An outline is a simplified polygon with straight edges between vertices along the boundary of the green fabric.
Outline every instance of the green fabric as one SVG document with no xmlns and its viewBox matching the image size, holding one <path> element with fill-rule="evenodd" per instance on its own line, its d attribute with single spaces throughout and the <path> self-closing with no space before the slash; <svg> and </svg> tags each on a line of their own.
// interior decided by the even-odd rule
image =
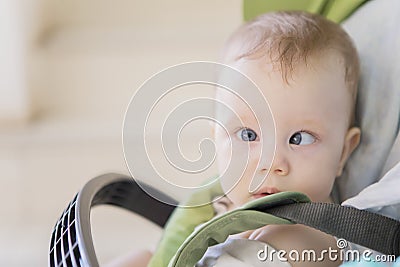
<svg viewBox="0 0 400 267">
<path fill-rule="evenodd" d="M 248 203 L 242 207 L 226 213 L 207 222 L 189 236 L 181 246 L 168 266 L 171 267 L 182 267 L 193 266 L 201 259 L 208 247 L 225 241 L 229 235 L 243 232 L 247 230 L 256 229 L 269 224 L 291 224 L 290 221 L 262 212 L 256 210 L 259 208 L 269 206 L 276 206 L 291 203 L 299 203 L 310 202 L 309 198 L 302 193 L 294 192 L 281 192 Z"/>
<path fill-rule="evenodd" d="M 184 206 L 190 206 L 194 203 L 210 203 L 215 197 L 223 195 L 223 192 L 218 181 L 202 189 L 192 195 L 188 200 L 183 203 L 181 207 L 177 207 L 174 211 L 165 227 L 163 236 L 151 260 L 148 265 L 150 267 L 162 267 L 167 266 L 169 262 L 186 238 L 193 232 L 195 227 L 210 220 L 214 215 L 214 210 L 211 204 L 190 208 Z M 214 178 L 211 180 L 215 180 L 215 176 Z"/>
<path fill-rule="evenodd" d="M 247 21 L 257 16 L 267 12 L 285 10 L 301 10 L 322 15 L 335 22 L 340 23 L 350 15 L 367 0 L 243 0 L 243 11 L 244 19 Z"/>
<path fill-rule="evenodd" d="M 327 18 L 338 23 L 341 22 L 349 16 L 365 2 L 368 0 L 330 0 L 327 5 L 327 6 L 322 14 L 323 15 Z"/>
</svg>

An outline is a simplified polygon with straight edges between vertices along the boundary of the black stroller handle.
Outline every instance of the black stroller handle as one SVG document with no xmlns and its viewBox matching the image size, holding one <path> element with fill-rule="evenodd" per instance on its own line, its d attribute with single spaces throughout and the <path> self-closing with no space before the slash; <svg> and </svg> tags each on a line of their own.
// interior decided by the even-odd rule
<svg viewBox="0 0 400 267">
<path fill-rule="evenodd" d="M 68 267 L 87 266 L 99 266 L 92 240 L 90 218 L 90 209 L 96 205 L 109 204 L 121 207 L 140 215 L 162 227 L 163 227 L 175 207 L 161 202 L 148 195 L 142 188 L 144 188 L 153 195 L 162 195 L 164 199 L 169 199 L 169 203 L 177 203 L 176 201 L 155 189 L 143 183 L 138 184 L 134 179 L 126 175 L 110 173 L 99 176 L 89 181 L 69 204 L 57 222 L 53 230 L 50 243 L 49 258 L 49 266 L 54 267 L 64 266 Z"/>
</svg>

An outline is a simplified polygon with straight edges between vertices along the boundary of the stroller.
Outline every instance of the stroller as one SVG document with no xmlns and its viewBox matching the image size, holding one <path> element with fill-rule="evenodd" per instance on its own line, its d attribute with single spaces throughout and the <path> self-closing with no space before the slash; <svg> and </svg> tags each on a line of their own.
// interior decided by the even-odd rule
<svg viewBox="0 0 400 267">
<path fill-rule="evenodd" d="M 325 207 L 316 207 L 300 194 L 291 194 L 283 196 L 271 205 L 263 203 L 255 203 L 251 206 L 246 206 L 243 211 L 254 211 L 262 214 L 267 213 L 288 223 L 302 223 L 368 247 L 386 254 L 400 255 L 400 227 L 397 206 L 367 206 L 365 199 L 371 199 L 369 192 L 379 190 L 389 183 L 395 183 L 386 179 L 379 179 L 400 160 L 400 140 L 398 136 L 399 125 L 400 93 L 396 90 L 398 66 L 395 55 L 386 53 L 400 47 L 400 42 L 396 20 L 396 11 L 400 9 L 398 1 L 370 1 L 362 5 L 343 25 L 353 38 L 360 53 L 362 73 L 361 86 L 358 101 L 358 115 L 364 119 L 359 121 L 363 134 L 360 146 L 354 153 L 337 185 L 340 193 L 340 201 L 345 200 L 360 193 L 358 197 L 348 200 L 346 204 L 354 206 L 359 209 L 336 205 Z M 145 217 L 163 227 L 174 210 L 174 206 L 159 202 L 143 192 L 142 187 L 147 191 L 166 199 L 168 196 L 140 182 L 135 182 L 129 177 L 116 174 L 107 174 L 89 181 L 70 203 L 55 226 L 50 243 L 49 266 L 98 266 L 91 237 L 90 222 L 90 209 L 95 205 L 108 204 L 120 206 Z M 174 222 L 188 217 L 183 210 L 177 209 L 166 227 L 166 233 L 159 247 L 159 251 L 163 249 L 178 252 L 172 261 L 171 266 L 194 266 L 186 255 L 191 255 L 194 261 L 204 251 L 204 247 L 224 240 L 228 233 L 215 238 L 215 228 L 211 228 L 205 235 L 200 253 L 193 245 L 198 239 L 192 236 L 185 242 L 186 237 L 193 231 L 194 226 L 209 219 L 209 213 L 203 214 L 199 222 L 189 222 L 187 228 L 176 237 L 173 227 Z M 172 257 L 171 252 L 159 254 L 155 253 L 154 266 L 161 266 Z M 368 212 L 358 210 L 367 209 L 395 218 L 391 219 Z M 381 43 L 388 33 L 395 39 Z M 397 197 L 395 193 L 390 204 L 398 204 Z M 361 223 L 353 224 L 355 218 L 362 218 Z M 205 193 L 212 198 L 214 193 L 210 190 Z M 366 21 L 370 21 L 368 27 L 362 24 Z M 168 203 L 176 204 L 170 197 Z M 334 217 L 334 223 L 327 223 Z M 157 256 L 163 260 L 157 262 Z M 386 14 L 383 22 L 382 14 Z"/>
</svg>

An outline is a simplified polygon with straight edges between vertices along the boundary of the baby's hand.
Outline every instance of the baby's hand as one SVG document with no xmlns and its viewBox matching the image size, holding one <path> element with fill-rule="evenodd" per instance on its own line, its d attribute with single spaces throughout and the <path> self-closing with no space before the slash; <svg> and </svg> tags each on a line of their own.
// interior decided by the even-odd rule
<svg viewBox="0 0 400 267">
<path fill-rule="evenodd" d="M 300 254 L 305 250 L 311 250 L 315 251 L 317 255 L 321 255 L 322 250 L 328 250 L 329 247 L 333 248 L 337 248 L 335 239 L 332 236 L 303 225 L 297 224 L 295 225 L 268 225 L 252 231 L 252 233 L 247 237 L 251 240 L 257 240 L 268 244 L 277 250 L 282 250 L 288 253 L 293 250 L 297 250 Z M 341 262 L 339 260 L 335 261 L 331 261 L 329 257 L 325 257 L 322 261 L 295 261 L 287 260 L 295 267 L 302 267 L 321 266 L 325 267 L 332 266 L 339 266 Z"/>
<path fill-rule="evenodd" d="M 215 211 L 216 215 L 220 215 L 225 213 L 233 209 L 234 207 L 233 203 L 232 203 L 228 197 L 224 196 L 216 200 L 214 198 L 213 203 L 213 207 Z"/>
<path fill-rule="evenodd" d="M 228 236 L 230 237 L 228 238 L 241 239 L 251 239 L 249 238 L 255 230 L 249 230 L 241 233 L 240 233 Z"/>
</svg>

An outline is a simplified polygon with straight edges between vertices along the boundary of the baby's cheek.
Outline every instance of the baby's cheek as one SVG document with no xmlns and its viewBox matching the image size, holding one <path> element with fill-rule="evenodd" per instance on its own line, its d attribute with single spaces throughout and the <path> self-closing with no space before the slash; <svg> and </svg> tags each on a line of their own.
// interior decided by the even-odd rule
<svg viewBox="0 0 400 267">
<path fill-rule="evenodd" d="M 328 154 L 330 157 L 326 156 L 325 158 L 315 159 L 313 165 L 309 167 L 309 171 L 303 176 L 304 180 L 304 185 L 306 185 L 305 192 L 311 199 L 314 202 L 325 202 L 329 200 L 331 192 L 333 188 L 334 182 L 336 178 L 336 174 L 338 163 L 337 163 L 334 155 Z"/>
<path fill-rule="evenodd" d="M 306 193 L 310 198 L 312 202 L 325 202 L 329 200 L 333 185 L 330 181 L 316 181 L 315 183 L 310 185 Z"/>
<path fill-rule="evenodd" d="M 333 184 L 331 180 L 334 180 L 323 171 L 319 172 L 318 170 L 313 172 L 308 172 L 302 173 L 302 175 L 298 173 L 297 175 L 293 174 L 294 175 L 289 178 L 293 178 L 287 185 L 286 187 L 282 187 L 287 191 L 295 191 L 300 192 L 305 194 L 314 202 L 319 202 L 323 201 L 329 197 Z"/>
<path fill-rule="evenodd" d="M 220 181 L 221 187 L 224 193 L 225 194 L 229 196 L 230 192 L 231 185 L 230 182 L 226 181 L 226 179 L 221 178 Z"/>
<path fill-rule="evenodd" d="M 237 207 L 241 206 L 249 201 L 248 184 L 242 180 L 234 184 L 234 181 L 224 182 L 221 183 L 223 191 L 233 203 L 235 207 Z"/>
</svg>

